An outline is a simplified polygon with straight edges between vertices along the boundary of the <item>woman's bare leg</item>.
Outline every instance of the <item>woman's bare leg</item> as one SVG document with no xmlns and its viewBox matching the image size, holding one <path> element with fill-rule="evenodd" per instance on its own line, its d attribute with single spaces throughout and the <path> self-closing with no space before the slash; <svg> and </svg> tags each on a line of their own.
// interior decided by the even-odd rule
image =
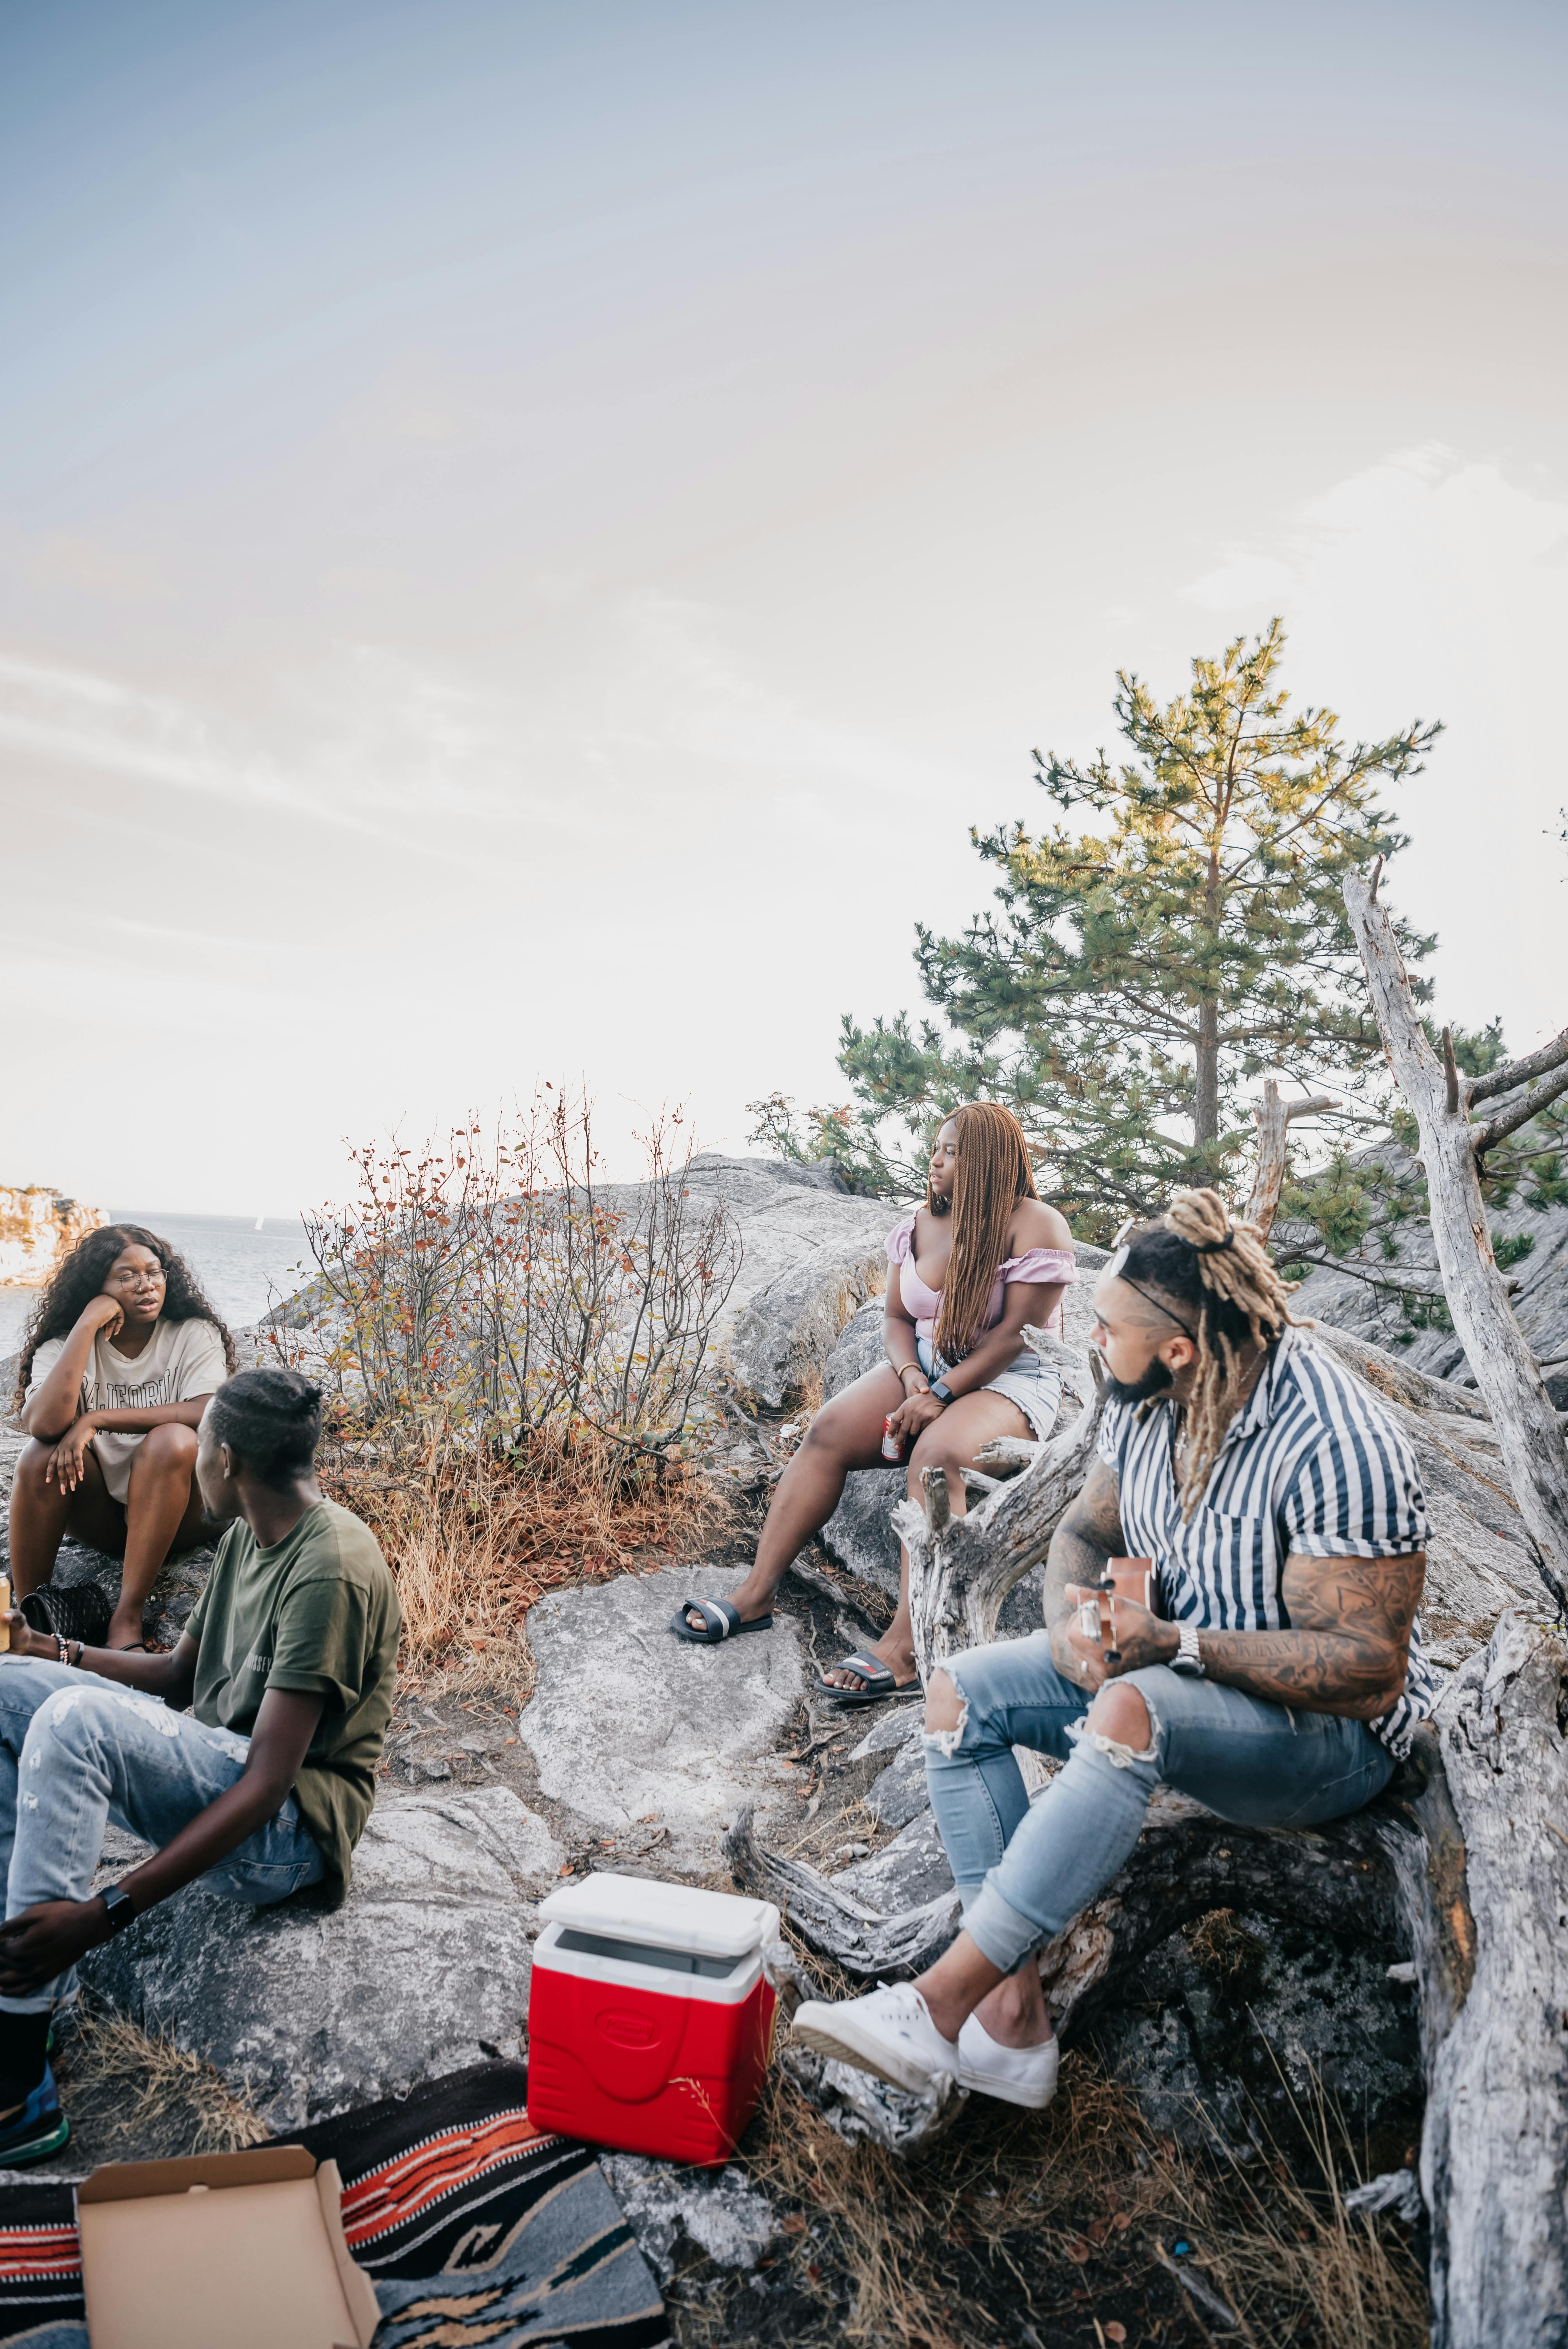
<svg viewBox="0 0 1568 2349">
<path fill-rule="evenodd" d="M 754 1566 L 745 1580 L 727 1596 L 746 1620 L 768 1614 L 789 1566 L 833 1515 L 850 1472 L 885 1464 L 880 1451 L 885 1420 L 903 1401 L 902 1384 L 890 1366 L 880 1366 L 855 1381 L 818 1413 L 804 1440 L 779 1478 L 758 1542 Z M 700 1628 L 698 1618 L 687 1615 L 694 1628 Z"/>
<path fill-rule="evenodd" d="M 67 1531 L 83 1543 L 116 1554 L 124 1541 L 125 1515 L 106 1491 L 99 1464 L 89 1450 L 85 1456 L 83 1480 L 74 1492 L 64 1492 L 57 1482 L 45 1483 L 43 1471 L 56 1446 L 36 1439 L 28 1443 L 18 1462 L 12 1492 L 9 1524 L 11 1574 L 17 1599 L 26 1595 L 50 1580 L 62 1540 Z"/>
<path fill-rule="evenodd" d="M 197 1431 L 180 1423 L 167 1423 L 149 1431 L 133 1457 L 128 1495 L 124 1561 L 120 1593 L 107 1636 L 108 1646 L 124 1648 L 141 1642 L 144 1606 L 160 1570 L 175 1544 L 198 1539 L 203 1520 L 202 1504 L 194 1478 Z"/>
<path fill-rule="evenodd" d="M 961 1468 L 974 1465 L 978 1448 L 996 1436 L 1034 1433 L 1024 1413 L 1004 1396 L 985 1391 L 955 1398 L 917 1440 L 908 1465 L 909 1495 L 923 1506 L 923 1471 L 928 1467 L 944 1467 L 953 1515 L 965 1514 L 967 1490 L 963 1482 Z M 915 1663 L 909 1601 L 909 1564 L 907 1551 L 901 1543 L 900 1595 L 893 1620 L 872 1651 L 892 1671 L 899 1686 L 906 1685 L 914 1674 Z M 830 1684 L 855 1692 L 865 1688 L 864 1676 L 836 1667 L 822 1675 Z"/>
</svg>

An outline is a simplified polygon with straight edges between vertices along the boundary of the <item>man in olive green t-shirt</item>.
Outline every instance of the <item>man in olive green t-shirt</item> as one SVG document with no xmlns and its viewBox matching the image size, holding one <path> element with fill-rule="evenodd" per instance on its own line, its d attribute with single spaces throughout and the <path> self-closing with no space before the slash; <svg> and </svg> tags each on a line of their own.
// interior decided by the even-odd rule
<svg viewBox="0 0 1568 2349">
<path fill-rule="evenodd" d="M 216 1391 L 201 1420 L 196 1471 L 210 1516 L 237 1518 L 222 1538 L 209 1582 L 172 1655 L 94 1649 L 37 1634 L 13 1610 L 10 1654 L 0 1654 L 0 1868 L 5 1875 L 5 1922 L 0 1926 L 0 2168 L 44 2158 L 68 2137 L 46 2056 L 50 2009 L 70 1987 L 77 1958 L 196 1877 L 251 1905 L 268 1905 L 313 1884 L 335 1905 L 347 1891 L 353 1850 L 373 1806 L 375 1772 L 390 1715 L 401 1618 L 395 1584 L 373 1536 L 351 1513 L 323 1498 L 314 1475 L 321 1393 L 297 1374 L 279 1368 L 242 1373 Z M 108 1820 L 157 1847 L 154 1856 L 98 1896 L 89 1889 Z"/>
</svg>

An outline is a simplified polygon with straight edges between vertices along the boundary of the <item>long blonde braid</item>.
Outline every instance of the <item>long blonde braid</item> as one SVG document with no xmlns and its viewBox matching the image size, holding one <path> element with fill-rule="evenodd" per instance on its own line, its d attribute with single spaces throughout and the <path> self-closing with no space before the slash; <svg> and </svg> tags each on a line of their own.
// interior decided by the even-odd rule
<svg viewBox="0 0 1568 2349">
<path fill-rule="evenodd" d="M 1179 1190 L 1163 1217 L 1134 1237 L 1124 1264 L 1133 1283 L 1170 1295 L 1174 1303 L 1199 1308 L 1191 1330 L 1198 1352 L 1195 1383 L 1189 1402 L 1181 1479 L 1183 1516 L 1190 1519 L 1201 1500 L 1228 1429 L 1241 1403 L 1247 1371 L 1241 1359 L 1244 1335 L 1256 1346 L 1268 1348 L 1293 1321 L 1286 1300 L 1295 1284 L 1283 1280 L 1254 1226 L 1233 1221 L 1217 1192 L 1205 1188 Z M 1161 1241 L 1164 1233 L 1186 1245 L 1180 1255 Z"/>
</svg>

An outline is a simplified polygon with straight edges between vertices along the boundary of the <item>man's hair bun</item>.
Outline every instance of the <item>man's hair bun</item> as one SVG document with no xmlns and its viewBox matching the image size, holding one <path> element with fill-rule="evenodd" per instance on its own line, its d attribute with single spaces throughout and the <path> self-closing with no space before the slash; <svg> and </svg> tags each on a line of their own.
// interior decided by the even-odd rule
<svg viewBox="0 0 1568 2349">
<path fill-rule="evenodd" d="M 250 1473 L 267 1484 L 284 1485 L 309 1470 L 320 1435 L 323 1390 L 298 1372 L 280 1366 L 269 1366 L 239 1373 L 217 1390 L 208 1409 L 212 1433 Z"/>
</svg>

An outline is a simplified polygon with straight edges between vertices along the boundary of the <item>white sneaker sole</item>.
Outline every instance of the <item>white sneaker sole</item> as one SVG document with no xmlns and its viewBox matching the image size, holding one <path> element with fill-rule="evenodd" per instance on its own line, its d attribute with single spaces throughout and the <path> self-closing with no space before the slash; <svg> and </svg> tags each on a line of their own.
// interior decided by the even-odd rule
<svg viewBox="0 0 1568 2349">
<path fill-rule="evenodd" d="M 816 2052 L 867 2072 L 894 2086 L 918 2095 L 926 2093 L 941 2073 L 934 2073 L 880 2036 L 861 2027 L 858 2017 L 821 2002 L 807 2002 L 798 2010 L 791 2026 L 791 2037 Z"/>
</svg>

